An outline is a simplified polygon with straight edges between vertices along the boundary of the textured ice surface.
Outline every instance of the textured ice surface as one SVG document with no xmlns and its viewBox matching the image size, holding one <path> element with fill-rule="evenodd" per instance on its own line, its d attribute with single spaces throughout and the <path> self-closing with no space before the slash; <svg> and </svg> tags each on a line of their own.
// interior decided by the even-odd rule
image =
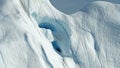
<svg viewBox="0 0 120 68">
<path fill-rule="evenodd" d="M 120 5 L 107 2 L 100 1 L 94 2 L 85 7 L 82 11 L 76 13 L 71 15 L 67 15 L 58 11 L 50 4 L 49 0 L 0 0 L 1 4 L 0 5 L 0 68 L 119 68 L 120 66 L 120 13 Z"/>
</svg>

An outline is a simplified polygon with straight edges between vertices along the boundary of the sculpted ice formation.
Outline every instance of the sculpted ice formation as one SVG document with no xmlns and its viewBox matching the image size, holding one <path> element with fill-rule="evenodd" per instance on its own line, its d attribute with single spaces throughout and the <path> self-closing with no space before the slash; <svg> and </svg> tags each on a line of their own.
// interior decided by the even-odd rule
<svg viewBox="0 0 120 68">
<path fill-rule="evenodd" d="M 67 15 L 61 12 L 60 12 L 56 9 L 50 4 L 49 0 L 0 0 L 1 5 L 0 12 L 0 68 L 119 68 L 120 66 L 120 18 L 119 20 L 120 14 L 120 5 L 107 2 L 101 1 L 94 2 L 90 4 L 82 10 L 81 11 L 71 15 Z"/>
</svg>

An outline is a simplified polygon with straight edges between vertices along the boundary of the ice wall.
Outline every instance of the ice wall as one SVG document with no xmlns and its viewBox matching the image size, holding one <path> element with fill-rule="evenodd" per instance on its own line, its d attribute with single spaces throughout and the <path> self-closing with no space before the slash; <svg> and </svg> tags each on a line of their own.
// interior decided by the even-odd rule
<svg viewBox="0 0 120 68">
<path fill-rule="evenodd" d="M 81 11 L 71 15 L 67 15 L 61 12 L 56 9 L 50 4 L 49 0 L 10 0 L 0 0 L 1 4 L 0 13 L 0 68 L 119 68 L 120 66 L 120 18 L 119 20 L 120 14 L 120 5 L 102 1 L 93 2 L 87 6 L 82 10 Z"/>
</svg>

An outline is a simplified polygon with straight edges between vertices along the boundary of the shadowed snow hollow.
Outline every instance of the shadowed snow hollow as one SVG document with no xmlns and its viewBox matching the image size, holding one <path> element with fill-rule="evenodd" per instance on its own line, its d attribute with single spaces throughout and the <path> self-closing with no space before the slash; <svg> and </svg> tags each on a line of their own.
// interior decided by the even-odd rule
<svg viewBox="0 0 120 68">
<path fill-rule="evenodd" d="M 71 15 L 67 15 L 61 12 L 60 12 L 56 9 L 50 4 L 49 0 L 10 0 L 0 0 L 0 53 L 0 68 L 119 68 L 120 66 L 120 18 L 120 5 L 107 2 L 100 1 L 94 2 L 89 5 L 79 12 Z"/>
</svg>

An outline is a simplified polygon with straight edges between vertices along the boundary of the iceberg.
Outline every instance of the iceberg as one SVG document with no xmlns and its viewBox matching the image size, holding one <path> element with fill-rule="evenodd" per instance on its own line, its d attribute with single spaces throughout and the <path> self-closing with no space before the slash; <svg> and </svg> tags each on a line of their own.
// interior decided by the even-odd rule
<svg viewBox="0 0 120 68">
<path fill-rule="evenodd" d="M 119 68 L 120 66 L 120 13 L 120 4 L 116 4 L 108 2 L 102 1 L 96 1 L 91 3 L 85 7 L 85 8 L 78 12 L 70 15 L 65 14 L 59 11 L 55 8 L 52 5 L 49 0 L 0 0 L 0 68 Z"/>
</svg>

